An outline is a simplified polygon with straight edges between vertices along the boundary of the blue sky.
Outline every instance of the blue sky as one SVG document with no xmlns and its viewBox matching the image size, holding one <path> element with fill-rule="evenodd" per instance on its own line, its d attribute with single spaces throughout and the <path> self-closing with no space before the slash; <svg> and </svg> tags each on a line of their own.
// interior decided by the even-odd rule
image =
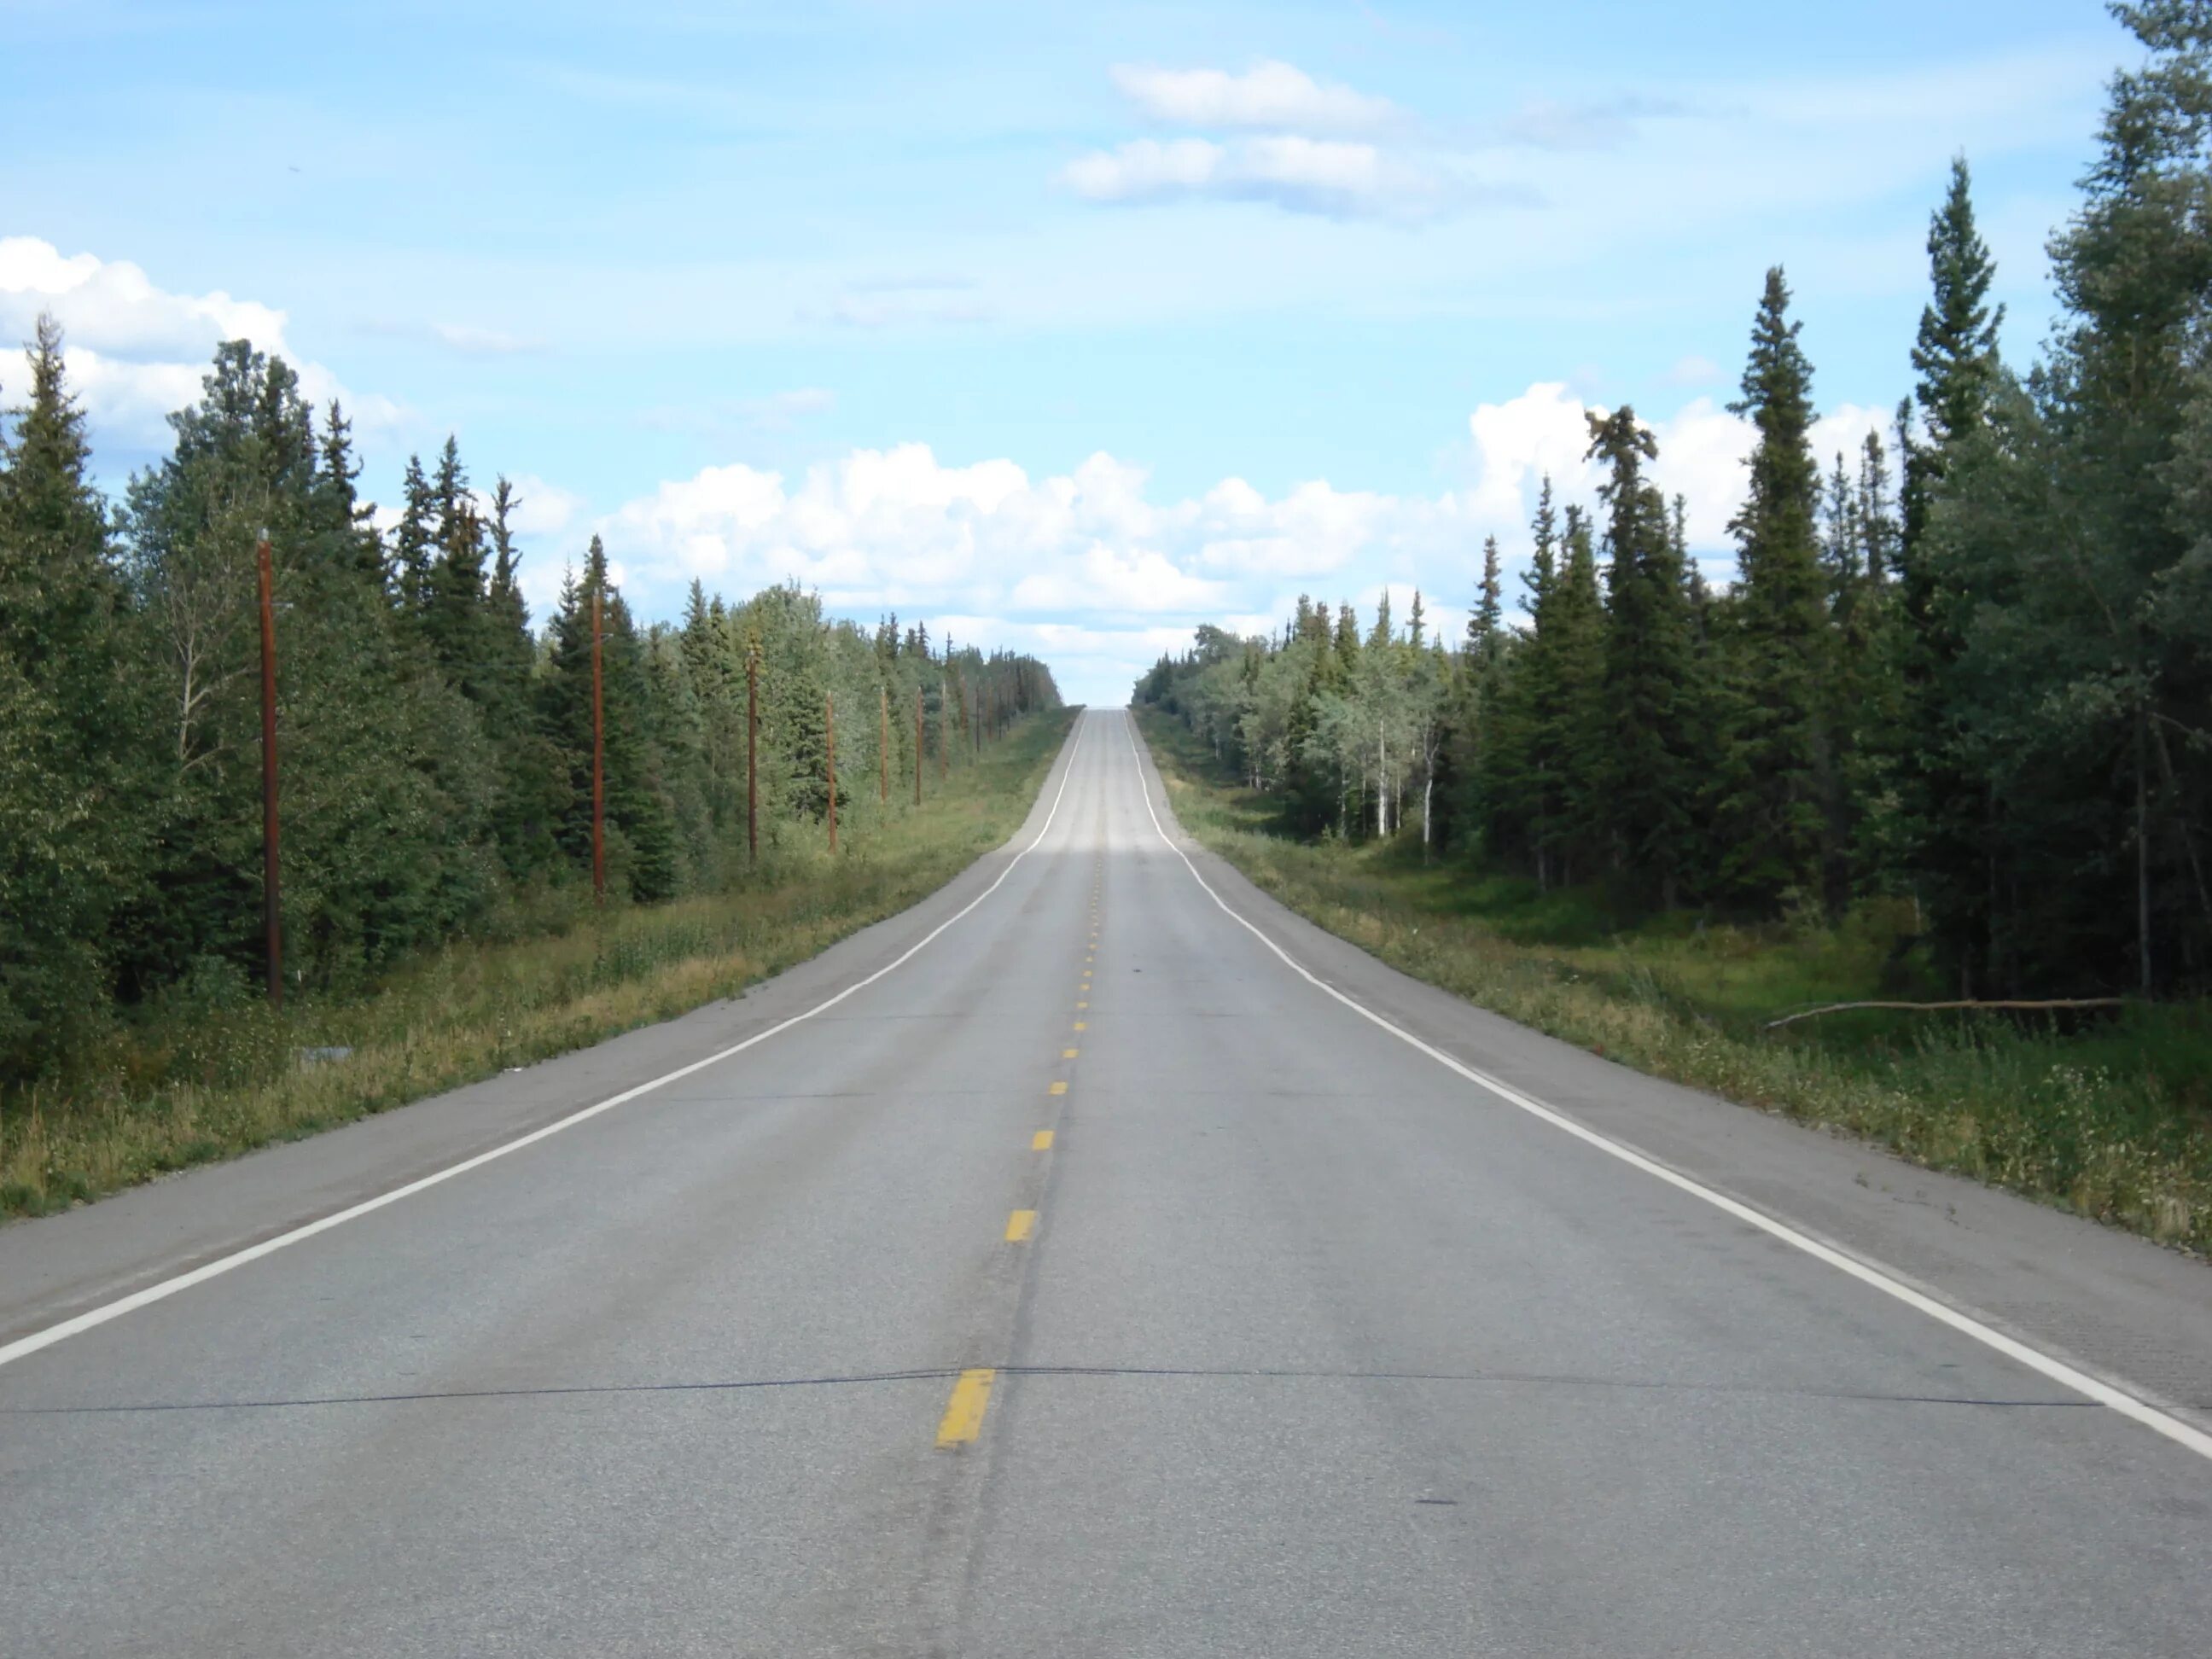
<svg viewBox="0 0 2212 1659">
<path fill-rule="evenodd" d="M 1906 389 L 1926 220 L 1954 151 L 1969 153 L 2021 362 L 2051 319 L 2042 246 L 2091 150 L 2105 77 L 2135 49 L 2088 0 L 1968 0 L 1810 9 L 1729 0 L 1661 9 L 1618 3 L 1062 7 L 877 3 L 325 7 L 0 0 L 0 328 L 19 337 L 42 305 L 64 319 L 111 486 L 157 450 L 162 406 L 188 391 L 215 338 L 240 331 L 304 364 L 358 416 L 373 492 L 388 500 L 404 454 L 456 432 L 477 478 L 523 481 L 533 592 L 543 598 L 595 528 L 646 612 L 671 615 L 691 575 L 733 595 L 793 575 L 866 619 L 886 609 L 1053 659 L 1072 696 L 1118 703 L 1137 670 L 1200 619 L 1277 617 L 1301 590 L 1361 602 L 1418 585 L 1447 618 L 1465 605 L 1487 532 L 1519 556 L 1528 495 L 1545 469 L 1578 490 L 1581 408 L 1631 401 L 1660 432 L 1662 482 L 1690 495 L 1699 550 L 1723 573 L 1741 432 L 1725 413 L 1764 268 L 1788 266 L 1832 445 L 1850 441 Z"/>
</svg>

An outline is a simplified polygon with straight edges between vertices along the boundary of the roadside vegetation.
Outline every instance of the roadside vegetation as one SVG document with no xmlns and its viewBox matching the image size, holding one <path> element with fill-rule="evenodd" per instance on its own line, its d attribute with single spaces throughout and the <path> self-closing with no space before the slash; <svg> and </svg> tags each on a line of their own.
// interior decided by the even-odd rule
<svg viewBox="0 0 2212 1659">
<path fill-rule="evenodd" d="M 2202 6 L 2115 5 L 2141 59 L 2112 78 L 2099 150 L 2049 248 L 2059 315 L 2034 363 L 2017 368 L 2001 352 L 2003 312 L 1962 155 L 1929 221 L 1929 294 L 1909 354 L 1915 378 L 1890 424 L 1844 454 L 1825 449 L 1795 295 L 1778 265 L 1756 298 L 1735 412 L 1747 430 L 1742 488 L 1724 527 L 1665 489 L 1672 459 L 1630 407 L 1589 412 L 1586 449 L 1540 481 L 1523 556 L 1487 538 L 1462 635 L 1435 629 L 1419 593 L 1396 616 L 1386 589 L 1370 617 L 1302 595 L 1285 626 L 1249 637 L 1206 626 L 1134 687 L 1155 741 L 1176 752 L 1194 827 L 1273 892 L 1390 960 L 1533 1024 L 1657 1073 L 1876 1138 L 1929 1164 L 1966 1170 L 2200 1249 L 2212 1245 L 2212 38 Z M 1816 1004 L 1875 1000 L 1972 1007 L 1830 1013 L 1770 1030 Z M 1509 558 L 1522 567 L 1517 615 L 1504 580 Z"/>
<path fill-rule="evenodd" d="M 1142 708 L 1137 714 L 1182 826 L 1277 900 L 1397 968 L 1515 1020 L 1641 1071 L 1875 1141 L 1927 1166 L 1965 1173 L 2201 1253 L 2212 1253 L 2212 1004 L 2136 1005 L 2108 1017 L 1844 1012 L 1769 1030 L 1765 1023 L 1817 1004 L 1916 996 L 1929 990 L 1928 968 L 1910 959 L 1910 904 L 1869 902 L 1832 925 L 1817 918 L 1764 923 L 1703 922 L 1677 912 L 1632 918 L 1614 912 L 1600 887 L 1540 890 L 1534 879 L 1482 869 L 1457 856 L 1425 862 L 1415 836 L 1358 845 L 1284 836 L 1273 800 L 1225 776 L 1205 744 L 1180 723 Z"/>
<path fill-rule="evenodd" d="M 33 1212 L 455 1084 L 724 995 L 924 895 L 1015 826 L 1066 721 L 1050 669 L 1035 658 L 933 640 L 924 626 L 842 620 L 792 583 L 728 600 L 693 582 L 681 622 L 646 623 L 634 615 L 599 537 L 572 549 L 551 613 L 534 623 L 523 597 L 518 494 L 505 477 L 479 490 L 450 438 L 429 466 L 410 459 L 389 527 L 363 496 L 344 411 L 310 408 L 291 367 L 240 340 L 219 345 L 197 400 L 172 416 L 170 452 L 131 479 L 119 506 L 98 489 L 59 329 L 41 316 L 0 422 L 0 1214 Z M 274 720 L 281 968 L 264 926 L 264 696 Z"/>
<path fill-rule="evenodd" d="M 213 963 L 107 1024 L 98 1049 L 81 1056 L 74 1079 L 15 1089 L 0 1099 L 0 1215 L 35 1214 L 68 1206 L 163 1173 L 308 1133 L 586 1045 L 730 996 L 916 902 L 1013 834 L 1029 811 L 1074 717 L 1070 709 L 1022 716 L 974 760 L 926 779 L 924 807 L 860 820 L 831 857 L 821 836 L 764 847 L 760 869 L 722 890 L 649 905 L 618 896 L 601 913 L 578 884 L 484 920 L 477 934 L 404 961 L 371 985 L 296 996 L 276 1012 L 242 969 Z"/>
</svg>

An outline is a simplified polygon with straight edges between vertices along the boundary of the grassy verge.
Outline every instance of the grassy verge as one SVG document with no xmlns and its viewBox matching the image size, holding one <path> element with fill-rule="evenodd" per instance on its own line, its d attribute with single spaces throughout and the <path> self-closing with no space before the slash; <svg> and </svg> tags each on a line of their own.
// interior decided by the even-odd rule
<svg viewBox="0 0 2212 1659">
<path fill-rule="evenodd" d="M 212 988 L 194 1006 L 189 994 L 126 1033 L 110 1077 L 70 1095 L 9 1100 L 0 1112 L 0 1214 L 35 1214 L 67 1206 L 174 1170 L 305 1134 L 575 1048 L 732 994 L 922 899 L 1016 830 L 1031 806 L 1074 716 L 1065 711 L 1023 721 L 972 768 L 956 769 L 941 787 L 933 776 L 923 810 L 894 815 L 831 859 L 824 849 L 778 853 L 754 879 L 726 893 L 596 915 L 586 902 L 556 931 L 510 942 L 461 942 L 390 977 L 369 996 L 293 1006 L 280 1016 L 234 988 Z M 349 1049 L 344 1056 L 303 1065 L 304 1053 Z"/>
<path fill-rule="evenodd" d="M 1617 927 L 1592 893 L 1553 892 L 1460 866 L 1422 866 L 1418 848 L 1305 844 L 1271 834 L 1267 803 L 1217 778 L 1207 757 L 1177 722 L 1139 710 L 1139 720 L 1183 827 L 1278 900 L 1397 968 L 1530 1026 L 1640 1070 L 1880 1142 L 1927 1166 L 1960 1171 L 2199 1252 L 2212 1253 L 2212 1004 L 2140 1007 L 2094 1024 L 2019 1024 L 1990 1017 L 1842 1014 L 1769 1033 L 1762 1022 L 1814 1003 L 1922 994 L 1895 946 L 1910 918 L 1870 905 L 1837 927 L 1708 927 L 1679 915 Z"/>
</svg>

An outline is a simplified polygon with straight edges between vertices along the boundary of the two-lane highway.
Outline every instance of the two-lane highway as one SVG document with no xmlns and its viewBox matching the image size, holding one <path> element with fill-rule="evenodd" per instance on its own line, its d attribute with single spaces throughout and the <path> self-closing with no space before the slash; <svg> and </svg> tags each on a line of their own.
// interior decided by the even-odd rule
<svg viewBox="0 0 2212 1659">
<path fill-rule="evenodd" d="M 1086 714 L 1021 839 L 938 902 L 765 994 L 774 1020 L 737 1004 L 502 1081 L 513 1133 L 404 1166 L 420 1188 L 301 1237 L 269 1171 L 313 1156 L 331 1215 L 403 1183 L 373 1179 L 394 1136 L 447 1133 L 458 1107 L 435 1101 L 337 1136 L 0 1236 L 0 1642 L 9 1654 L 2200 1654 L 2212 1648 L 2212 1470 L 2197 1421 L 2075 1373 L 1823 1242 L 1574 1133 L 1594 1075 L 1593 1112 L 1658 1086 L 1541 1045 L 1513 1050 L 1505 1094 L 1469 1080 L 1486 1054 L 1431 1049 L 1391 999 L 1433 1016 L 1435 998 L 1370 964 L 1352 994 L 1278 911 L 1186 855 L 1124 715 Z M 238 1208 L 242 1261 L 161 1232 L 194 1199 Z M 2212 1307 L 2194 1279 L 2113 1257 L 2188 1318 Z M 1724 1139 L 1735 1109 L 1669 1095 L 1650 1109 L 1710 1114 Z M 2020 1239 L 2074 1223 L 2020 1206 Z M 1763 1122 L 1742 1161 L 1802 1132 Z M 2033 1275 L 1998 1238 L 1989 1273 Z"/>
</svg>

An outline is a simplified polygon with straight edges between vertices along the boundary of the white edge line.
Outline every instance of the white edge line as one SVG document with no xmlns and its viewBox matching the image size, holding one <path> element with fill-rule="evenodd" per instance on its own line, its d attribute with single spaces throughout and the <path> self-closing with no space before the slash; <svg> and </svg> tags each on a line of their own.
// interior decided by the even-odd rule
<svg viewBox="0 0 2212 1659">
<path fill-rule="evenodd" d="M 439 1170 L 9 1342 L 0 1347 L 0 1366 L 9 1364 L 493 1162 L 734 1056 L 830 1009 L 898 969 L 990 897 L 1050 830 L 1073 774 L 1085 722 L 1079 717 L 1066 757 L 1061 780 L 1043 825 L 982 892 L 887 964 L 814 1006 L 715 1053 L 593 1103 L 541 1127 Z"/>
<path fill-rule="evenodd" d="M 1157 833 L 1217 906 L 1304 980 L 1367 1020 L 1457 1074 L 1509 1103 L 1631 1166 L 1680 1189 L 2028 1367 L 2047 1378 L 2128 1418 L 2207 1459 L 2212 1459 L 2212 1435 L 2135 1395 L 2025 1343 L 1896 1278 L 1880 1267 L 1846 1253 L 1666 1165 L 1630 1146 L 1589 1127 L 1546 1103 L 1460 1060 L 1385 1018 L 1308 970 L 1252 922 L 1225 902 L 1166 831 L 1154 810 L 1136 742 L 1133 716 L 1124 716 L 1147 812 Z"/>
</svg>

